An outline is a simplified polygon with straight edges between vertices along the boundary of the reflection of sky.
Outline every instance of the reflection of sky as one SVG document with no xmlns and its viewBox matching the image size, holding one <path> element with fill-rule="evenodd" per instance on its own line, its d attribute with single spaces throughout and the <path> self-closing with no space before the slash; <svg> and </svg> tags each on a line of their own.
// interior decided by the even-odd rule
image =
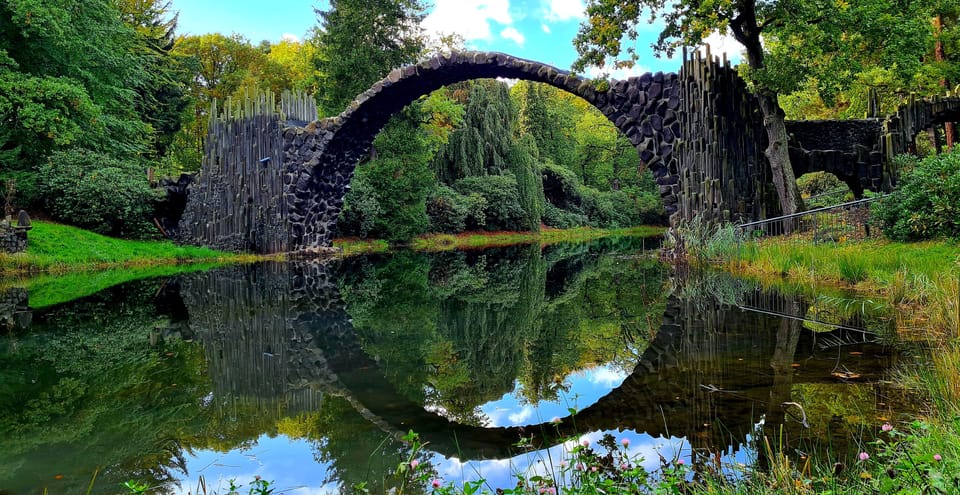
<svg viewBox="0 0 960 495">
<path fill-rule="evenodd" d="M 581 371 L 567 377 L 564 382 L 570 386 L 567 393 L 563 394 L 558 402 L 541 402 L 537 404 L 523 404 L 520 398 L 521 391 L 519 389 L 504 395 L 501 399 L 483 404 L 480 409 L 487 419 L 487 427 L 519 426 L 544 423 L 554 418 L 563 418 L 569 416 L 569 408 L 581 410 L 595 403 L 602 397 L 621 384 L 628 374 L 609 365 L 604 365 Z"/>
<path fill-rule="evenodd" d="M 290 439 L 282 435 L 275 438 L 261 436 L 251 448 L 226 453 L 199 451 L 187 458 L 189 476 L 183 478 L 178 494 L 196 493 L 197 479 L 202 475 L 207 483 L 208 491 L 225 492 L 231 478 L 246 486 L 257 475 L 272 482 L 278 493 L 303 495 L 339 492 L 335 483 L 323 484 L 330 466 L 316 462 L 311 442 L 303 439 Z M 509 459 L 461 461 L 457 458 L 433 454 L 430 460 L 445 483 L 460 483 L 485 478 L 488 490 L 515 485 L 517 473 L 526 476 L 549 475 L 559 480 L 560 460 L 569 459 L 569 452 L 576 444 L 586 440 L 593 447 L 607 432 L 615 437 L 619 446 L 624 438 L 629 440 L 628 455 L 650 472 L 659 468 L 660 455 L 669 460 L 684 458 L 688 464 L 692 461 L 689 445 L 685 439 L 656 437 L 630 430 L 589 432 L 574 440 L 545 449 L 522 454 Z M 565 418 L 569 415 L 568 408 L 583 409 L 593 404 L 623 382 L 627 374 L 608 366 L 598 366 L 567 377 L 566 383 L 570 385 L 569 391 L 557 402 L 542 402 L 538 404 L 523 404 L 519 398 L 519 389 L 481 407 L 491 426 L 524 425 L 549 421 L 555 417 Z M 728 452 L 723 461 L 749 463 L 753 451 L 741 447 L 736 453 Z"/>
<path fill-rule="evenodd" d="M 327 473 L 327 466 L 318 463 L 314 458 L 311 443 L 303 439 L 291 439 L 282 435 L 273 438 L 263 435 L 248 449 L 236 449 L 226 453 L 207 450 L 196 451 L 193 456 L 187 456 L 187 468 L 188 476 L 181 478 L 181 486 L 173 492 L 178 494 L 197 493 L 198 479 L 202 476 L 206 483 L 208 493 L 225 493 L 231 479 L 235 479 L 237 484 L 247 486 L 257 475 L 279 488 L 275 493 L 303 495 L 338 492 L 335 485 L 323 483 Z M 242 489 L 240 493 L 246 493 L 248 489 Z"/>
</svg>

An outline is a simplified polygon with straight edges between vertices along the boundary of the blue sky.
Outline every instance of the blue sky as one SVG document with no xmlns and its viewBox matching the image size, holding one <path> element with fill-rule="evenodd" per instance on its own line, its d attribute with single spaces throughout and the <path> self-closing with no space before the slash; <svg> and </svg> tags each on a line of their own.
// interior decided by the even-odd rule
<svg viewBox="0 0 960 495">
<path fill-rule="evenodd" d="M 432 7 L 423 25 L 431 32 L 457 33 L 464 37 L 469 49 L 498 51 L 568 69 L 576 56 L 572 43 L 584 13 L 584 0 L 431 0 Z M 240 33 L 255 43 L 263 40 L 278 41 L 284 36 L 302 39 L 316 22 L 315 8 L 328 8 L 329 2 L 313 0 L 173 0 L 173 9 L 180 12 L 179 33 L 184 34 L 201 34 L 215 31 L 225 34 Z M 611 73 L 616 79 L 651 71 L 676 71 L 680 61 L 655 58 L 648 48 L 659 32 L 659 26 L 642 25 L 636 47 L 640 57 L 638 66 L 631 70 Z M 725 43 L 720 49 L 733 50 Z M 717 38 L 715 47 L 723 41 Z"/>
</svg>

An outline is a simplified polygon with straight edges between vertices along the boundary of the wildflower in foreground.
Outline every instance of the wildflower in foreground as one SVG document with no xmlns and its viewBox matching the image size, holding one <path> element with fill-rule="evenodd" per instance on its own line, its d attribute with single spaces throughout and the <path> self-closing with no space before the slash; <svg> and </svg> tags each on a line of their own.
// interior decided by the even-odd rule
<svg viewBox="0 0 960 495">
<path fill-rule="evenodd" d="M 549 421 L 554 424 L 559 424 L 562 422 L 561 418 L 557 417 L 554 417 Z"/>
<path fill-rule="evenodd" d="M 883 432 L 888 432 L 893 430 L 893 426 L 889 423 L 884 423 L 881 428 Z"/>
<path fill-rule="evenodd" d="M 942 461 L 942 456 L 940 454 L 936 454 L 933 456 L 934 460 L 938 461 Z"/>
<path fill-rule="evenodd" d="M 585 447 L 589 447 L 589 440 L 585 439 L 583 440 L 582 441 L 582 446 Z"/>
<path fill-rule="evenodd" d="M 438 479 L 433 479 L 431 482 L 431 486 L 435 489 L 436 489 L 440 488 L 441 484 L 441 481 Z"/>
<path fill-rule="evenodd" d="M 684 459 L 678 459 L 677 462 L 678 465 L 684 465 L 685 463 Z"/>
<path fill-rule="evenodd" d="M 411 469 L 416 469 L 419 464 L 419 461 L 415 459 L 414 459 L 409 462 Z"/>
<path fill-rule="evenodd" d="M 870 458 L 869 454 L 865 452 L 861 452 L 859 455 L 859 459 L 862 461 L 865 461 L 869 459 Z"/>
<path fill-rule="evenodd" d="M 623 446 L 624 447 L 628 447 L 630 443 L 630 441 L 628 438 L 624 438 L 620 441 Z"/>
</svg>

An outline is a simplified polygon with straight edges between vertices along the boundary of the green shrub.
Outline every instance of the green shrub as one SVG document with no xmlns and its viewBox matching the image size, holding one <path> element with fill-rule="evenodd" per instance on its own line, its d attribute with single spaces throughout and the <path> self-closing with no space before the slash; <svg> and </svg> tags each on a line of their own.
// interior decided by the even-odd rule
<svg viewBox="0 0 960 495">
<path fill-rule="evenodd" d="M 339 217 L 337 227 L 339 236 L 356 236 L 364 239 L 374 230 L 376 220 L 382 213 L 382 209 L 378 200 L 376 193 L 362 174 L 358 174 L 351 182 L 351 188 L 345 196 L 344 204 Z"/>
<path fill-rule="evenodd" d="M 38 187 L 46 211 L 55 220 L 87 229 L 98 233 L 119 237 L 144 238 L 155 235 L 156 230 L 151 221 L 156 201 L 161 197 L 161 191 L 150 188 L 144 169 L 140 163 L 123 162 L 100 153 L 78 148 L 53 153 L 48 161 L 38 168 Z"/>
<path fill-rule="evenodd" d="M 503 175 L 495 175 L 468 177 L 456 181 L 454 188 L 461 194 L 466 196 L 477 195 L 485 200 L 483 211 L 483 221 L 482 225 L 478 217 L 476 226 L 468 223 L 467 228 L 483 228 L 490 231 L 513 230 L 522 230 L 527 223 L 528 212 L 523 209 L 520 203 L 520 196 L 516 180 L 512 174 L 508 173 Z"/>
<path fill-rule="evenodd" d="M 581 214 L 561 209 L 548 202 L 545 206 L 542 218 L 543 223 L 547 226 L 562 229 L 569 229 L 584 226 L 589 224 L 587 217 Z"/>
<path fill-rule="evenodd" d="M 949 153 L 928 157 L 918 162 L 915 157 L 903 156 L 896 158 L 896 163 L 901 170 L 900 183 L 895 191 L 873 207 L 873 215 L 881 224 L 884 234 L 891 239 L 900 241 L 917 240 L 941 237 L 960 238 L 960 149 Z"/>
<path fill-rule="evenodd" d="M 548 206 L 544 214 L 543 222 L 549 226 L 561 228 L 585 225 L 604 228 L 619 228 L 647 224 L 665 224 L 665 215 L 661 199 L 656 191 L 643 191 L 637 188 L 632 188 L 615 191 L 602 191 L 583 185 L 573 171 L 547 162 L 542 167 L 543 187 Z"/>
<path fill-rule="evenodd" d="M 853 199 L 853 194 L 848 186 L 833 174 L 828 172 L 819 171 L 806 174 L 797 179 L 797 184 L 802 196 L 805 200 L 807 208 L 815 208 L 829 206 Z"/>
<path fill-rule="evenodd" d="M 487 205 L 486 198 L 479 194 L 462 195 L 450 187 L 440 184 L 427 200 L 427 213 L 430 219 L 430 230 L 434 232 L 455 233 L 463 232 L 466 228 L 468 221 L 475 225 L 484 225 L 486 221 L 485 210 Z"/>
</svg>

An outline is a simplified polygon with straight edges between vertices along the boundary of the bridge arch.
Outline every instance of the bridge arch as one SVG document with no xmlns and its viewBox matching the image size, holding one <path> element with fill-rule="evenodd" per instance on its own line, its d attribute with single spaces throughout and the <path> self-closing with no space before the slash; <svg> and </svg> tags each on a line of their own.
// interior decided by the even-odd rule
<svg viewBox="0 0 960 495">
<path fill-rule="evenodd" d="M 358 162 L 369 150 L 374 139 L 392 116 L 420 97 L 444 86 L 467 80 L 487 78 L 509 78 L 545 83 L 582 98 L 601 111 L 637 148 L 641 163 L 650 168 L 661 185 L 676 183 L 675 145 L 681 132 L 678 112 L 680 105 L 680 82 L 676 73 L 650 73 L 623 81 L 614 81 L 602 90 L 593 82 L 548 65 L 499 53 L 477 52 L 459 52 L 439 55 L 418 64 L 396 69 L 359 96 L 340 115 L 313 123 L 304 128 L 287 128 L 283 139 L 294 144 L 286 147 L 284 163 L 302 163 L 291 179 L 291 192 L 286 201 L 291 217 L 290 245 L 303 247 L 331 245 L 338 216 Z M 673 188 L 667 187 L 660 189 L 670 215 L 677 209 Z"/>
</svg>

